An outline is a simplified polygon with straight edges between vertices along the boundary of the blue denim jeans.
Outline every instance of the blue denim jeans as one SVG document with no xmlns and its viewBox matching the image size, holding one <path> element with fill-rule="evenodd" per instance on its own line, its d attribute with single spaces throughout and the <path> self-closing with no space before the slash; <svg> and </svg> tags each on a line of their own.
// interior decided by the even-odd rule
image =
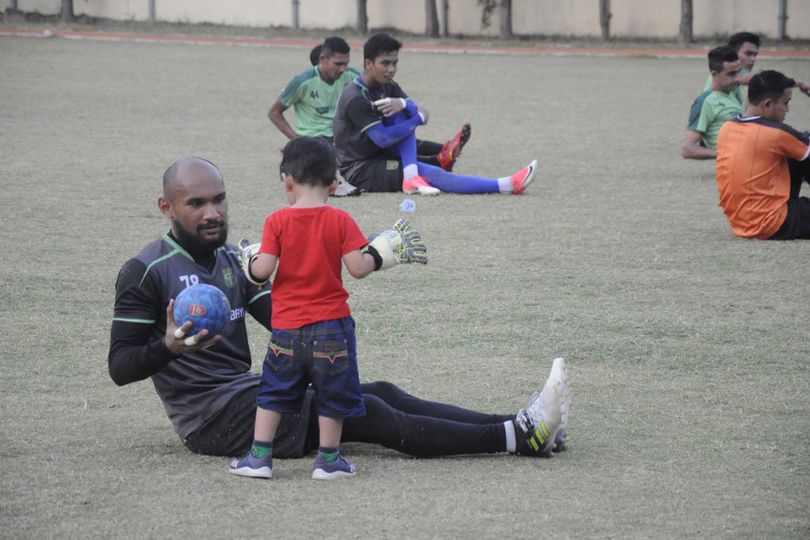
<svg viewBox="0 0 810 540">
<path fill-rule="evenodd" d="M 273 330 L 264 363 L 261 383 L 256 402 L 258 407 L 281 413 L 299 413 L 307 387 L 311 383 L 316 393 L 319 406 L 317 414 L 332 418 L 344 418 L 364 415 L 366 411 L 360 388 L 356 351 L 355 324 L 351 317 L 314 323 L 294 330 Z"/>
</svg>

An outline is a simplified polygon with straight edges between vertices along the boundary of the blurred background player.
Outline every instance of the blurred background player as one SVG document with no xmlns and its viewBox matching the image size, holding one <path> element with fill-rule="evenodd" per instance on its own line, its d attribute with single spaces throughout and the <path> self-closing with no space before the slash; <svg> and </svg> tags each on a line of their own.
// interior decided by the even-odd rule
<svg viewBox="0 0 810 540">
<path fill-rule="evenodd" d="M 748 85 L 753 75 L 754 65 L 759 54 L 760 42 L 760 37 L 756 34 L 749 32 L 738 32 L 729 37 L 727 45 L 733 48 L 737 54 L 740 62 L 740 84 L 733 94 L 743 106 L 745 103 L 745 97 L 746 93 L 743 87 Z M 805 95 L 810 95 L 810 85 L 796 81 L 797 86 Z M 713 78 L 710 73 L 703 88 L 704 92 L 711 90 Z"/>
<path fill-rule="evenodd" d="M 740 83 L 732 94 L 739 101 L 741 105 L 745 105 L 745 90 L 742 85 L 748 85 L 753 73 L 753 68 L 759 52 L 760 43 L 760 39 L 758 35 L 750 32 L 739 32 L 729 37 L 727 45 L 733 49 L 736 53 L 740 63 L 739 80 Z M 712 91 L 713 81 L 713 77 L 711 72 L 707 77 L 703 90 L 704 93 Z"/>
<path fill-rule="evenodd" d="M 290 81 L 270 108 L 268 114 L 270 121 L 290 140 L 300 136 L 320 137 L 332 141 L 332 122 L 337 101 L 342 91 L 359 73 L 348 66 L 350 59 L 350 48 L 347 42 L 339 37 L 327 37 L 324 42 L 313 50 L 310 56 L 311 61 L 317 50 L 317 62 L 311 67 L 297 75 Z M 284 116 L 284 112 L 291 107 L 295 110 L 295 129 L 290 125 Z"/>
<path fill-rule="evenodd" d="M 332 144 L 332 124 L 336 103 L 344 87 L 357 77 L 358 72 L 348 66 L 350 59 L 350 47 L 346 41 L 339 37 L 328 37 L 310 52 L 311 67 L 294 77 L 287 85 L 268 111 L 268 117 L 281 133 L 291 140 L 299 136 L 308 136 L 321 138 Z M 356 195 L 360 195 L 360 191 L 339 176 L 338 186 L 333 195 L 338 197 Z M 291 107 L 294 109 L 295 123 L 294 129 L 285 118 L 284 112 Z"/>
<path fill-rule="evenodd" d="M 810 238 L 810 198 L 799 196 L 802 184 L 810 181 L 810 150 L 808 132 L 800 133 L 784 123 L 796 82 L 777 71 L 767 70 L 752 76 L 748 89 L 748 105 L 745 116 L 735 118 L 723 125 L 718 138 L 716 172 L 720 203 L 735 235 L 742 237 L 780 240 Z"/>
<path fill-rule="evenodd" d="M 717 136 L 723 123 L 743 112 L 742 102 L 734 95 L 740 85 L 740 62 L 734 49 L 726 44 L 712 49 L 708 54 L 708 64 L 712 81 L 711 89 L 702 93 L 695 101 L 691 107 L 688 127 L 681 150 L 682 158 L 687 159 L 714 159 L 716 155 Z"/>
<path fill-rule="evenodd" d="M 312 137 L 299 137 L 285 145 L 281 167 L 281 174 L 289 205 L 266 217 L 260 248 L 255 255 L 249 245 L 243 246 L 243 269 L 249 280 L 258 286 L 263 285 L 275 271 L 272 290 L 273 307 L 272 334 L 265 360 L 258 394 L 253 444 L 250 452 L 230 465 L 230 473 L 255 478 L 272 478 L 273 439 L 284 414 L 299 414 L 310 383 L 319 397 L 319 447 L 312 474 L 314 479 L 327 480 L 354 476 L 357 468 L 340 454 L 339 447 L 344 418 L 364 416 L 366 412 L 361 392 L 357 360 L 355 326 L 347 301 L 349 296 L 343 285 L 341 271 L 344 265 L 352 277 L 359 279 L 398 263 L 427 263 L 426 251 L 418 235 L 409 225 L 395 230 L 396 247 L 386 234 L 378 235 L 369 243 L 349 214 L 326 204 L 329 192 L 336 187 L 335 172 L 336 162 L 332 145 Z"/>
<path fill-rule="evenodd" d="M 426 195 L 433 195 L 443 191 L 458 193 L 506 193 L 521 194 L 532 180 L 536 167 L 536 160 L 513 175 L 499 178 L 483 178 L 451 174 L 446 167 L 438 167 L 418 159 L 418 144 L 414 129 L 427 123 L 429 115 L 426 108 L 413 102 L 393 79 L 396 74 L 401 43 L 389 35 L 382 33 L 371 36 L 364 45 L 364 73 L 344 90 L 338 103 L 334 122 L 335 144 L 341 174 L 351 183 L 367 191 L 388 192 L 401 191 Z M 460 139 L 459 152 L 466 139 L 462 132 Z"/>
</svg>

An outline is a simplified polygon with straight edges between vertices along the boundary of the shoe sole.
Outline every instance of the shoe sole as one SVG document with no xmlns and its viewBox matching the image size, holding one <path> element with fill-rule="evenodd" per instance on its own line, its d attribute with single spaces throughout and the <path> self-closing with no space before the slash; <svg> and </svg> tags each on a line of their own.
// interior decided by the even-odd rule
<svg viewBox="0 0 810 540">
<path fill-rule="evenodd" d="M 319 480 L 334 480 L 342 478 L 346 478 L 356 476 L 357 472 L 335 471 L 330 473 L 325 471 L 322 469 L 315 469 L 312 474 L 312 479 Z"/>
<path fill-rule="evenodd" d="M 429 190 L 425 190 L 418 188 L 411 190 L 404 190 L 403 188 L 403 193 L 409 195 L 418 194 L 424 196 L 435 196 L 442 192 L 436 188 Z"/>
<path fill-rule="evenodd" d="M 450 159 L 454 162 L 459 158 L 464 147 L 470 139 L 471 135 L 471 124 L 467 121 L 460 129 L 457 135 L 458 139 L 458 142 L 455 149 L 455 152 L 451 152 Z"/>
<path fill-rule="evenodd" d="M 455 163 L 460 156 L 463 149 L 471 137 L 471 125 L 469 122 L 465 122 L 461 127 L 457 133 L 445 146 L 450 145 L 451 147 L 455 145 L 453 149 L 446 153 L 444 149 L 438 154 L 439 164 L 441 168 L 448 172 L 452 172 Z M 445 154 L 449 163 L 442 163 L 442 155 Z"/>
<path fill-rule="evenodd" d="M 360 196 L 361 194 L 360 190 L 359 190 L 355 188 L 354 190 L 348 192 L 340 193 L 337 192 L 331 195 L 332 197 L 339 198 L 349 197 Z"/>
<path fill-rule="evenodd" d="M 456 157 L 460 156 L 462 150 L 469 140 L 471 136 L 471 125 L 468 121 L 461 127 L 461 135 L 459 141 L 458 153 Z"/>
<path fill-rule="evenodd" d="M 557 444 L 556 439 L 558 432 L 567 426 L 569 412 L 571 404 L 571 393 L 567 381 L 567 367 L 563 358 L 556 358 L 553 363 L 546 385 L 547 388 L 550 384 L 555 391 L 557 404 L 560 412 L 560 421 L 557 427 L 552 433 L 549 444 L 543 451 L 541 455 L 545 457 L 549 456 Z"/>
<path fill-rule="evenodd" d="M 272 469 L 265 467 L 258 469 L 247 468 L 243 467 L 244 468 L 233 469 L 229 469 L 229 473 L 234 475 L 252 478 L 268 479 L 272 479 Z"/>
</svg>

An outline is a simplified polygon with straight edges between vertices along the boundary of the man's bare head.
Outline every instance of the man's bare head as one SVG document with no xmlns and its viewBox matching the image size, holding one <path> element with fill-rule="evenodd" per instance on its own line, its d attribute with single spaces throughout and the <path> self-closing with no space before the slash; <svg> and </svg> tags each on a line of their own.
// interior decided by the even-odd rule
<svg viewBox="0 0 810 540">
<path fill-rule="evenodd" d="M 222 176 L 218 168 L 210 161 L 200 157 L 192 156 L 187 156 L 179 159 L 166 169 L 163 175 L 163 197 L 169 199 L 173 197 L 173 192 L 179 181 L 191 179 L 189 178 L 198 176 L 190 173 L 192 169 L 197 170 L 202 173 L 214 174 L 222 180 Z"/>
<path fill-rule="evenodd" d="M 172 164 L 163 174 L 163 196 L 159 198 L 158 204 L 161 211 L 171 222 L 173 234 L 192 255 L 206 255 L 226 242 L 228 229 L 227 216 L 228 207 L 223 178 L 218 168 L 210 161 L 197 157 L 184 157 Z"/>
</svg>

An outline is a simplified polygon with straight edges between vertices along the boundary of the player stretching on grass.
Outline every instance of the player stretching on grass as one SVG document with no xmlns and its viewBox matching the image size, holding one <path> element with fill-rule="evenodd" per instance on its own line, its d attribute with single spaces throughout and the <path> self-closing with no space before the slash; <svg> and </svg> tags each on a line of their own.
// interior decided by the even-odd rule
<svg viewBox="0 0 810 540">
<path fill-rule="evenodd" d="M 270 330 L 271 306 L 269 283 L 259 287 L 249 282 L 242 270 L 237 247 L 226 243 L 228 230 L 228 203 L 223 179 L 217 167 L 205 159 L 191 157 L 178 160 L 164 172 L 163 193 L 157 204 L 172 226 L 168 232 L 125 263 L 118 275 L 108 361 L 109 375 L 118 386 L 150 378 L 175 431 L 190 451 L 206 455 L 237 456 L 251 450 L 260 376 L 250 372 L 251 360 L 245 320 L 247 313 Z M 564 362 L 556 360 L 544 388 L 517 415 L 484 413 L 420 399 L 385 381 L 360 384 L 366 415 L 346 419 L 340 441 L 378 444 L 417 457 L 508 452 L 532 457 L 563 447 L 562 436 L 568 413 L 569 400 Z M 177 328 L 172 313 L 172 300 L 186 287 L 197 282 L 215 285 L 226 293 L 232 307 L 231 321 L 221 335 L 205 340 L 206 334 L 180 337 L 188 326 Z M 275 437 L 273 452 L 275 458 L 302 457 L 318 448 L 320 399 L 307 390 L 300 413 L 283 415 Z"/>
<path fill-rule="evenodd" d="M 265 222 L 260 248 L 246 244 L 242 248 L 242 266 L 248 280 L 260 286 L 276 271 L 273 286 L 272 336 L 266 357 L 259 391 L 252 449 L 242 458 L 231 463 L 230 473 L 250 477 L 271 478 L 273 441 L 283 413 L 299 413 L 309 382 L 317 393 L 319 402 L 318 424 L 320 444 L 312 475 L 314 479 L 333 479 L 356 475 L 355 466 L 340 455 L 339 446 L 344 418 L 363 416 L 365 412 L 357 365 L 355 326 L 347 301 L 349 295 L 343 287 L 341 272 L 343 264 L 354 279 L 362 279 L 374 271 L 388 268 L 397 263 L 427 263 L 426 251 L 417 232 L 401 219 L 393 230 L 377 236 L 369 243 L 349 214 L 326 204 L 330 190 L 336 187 L 336 162 L 332 146 L 313 138 L 302 137 L 287 143 L 283 153 L 281 175 L 290 205 L 270 215 Z"/>
<path fill-rule="evenodd" d="M 527 167 L 510 176 L 492 179 L 457 175 L 418 159 L 418 145 L 415 135 L 416 128 L 428 122 L 428 110 L 411 100 L 393 79 L 397 69 L 400 42 L 387 34 L 375 34 L 364 43 L 364 72 L 345 88 L 338 103 L 334 121 L 335 144 L 341 174 L 352 184 L 367 191 L 387 192 L 398 191 L 434 195 L 442 191 L 458 193 L 506 193 L 521 194 L 532 180 L 536 167 L 536 161 L 532 161 Z"/>
</svg>

